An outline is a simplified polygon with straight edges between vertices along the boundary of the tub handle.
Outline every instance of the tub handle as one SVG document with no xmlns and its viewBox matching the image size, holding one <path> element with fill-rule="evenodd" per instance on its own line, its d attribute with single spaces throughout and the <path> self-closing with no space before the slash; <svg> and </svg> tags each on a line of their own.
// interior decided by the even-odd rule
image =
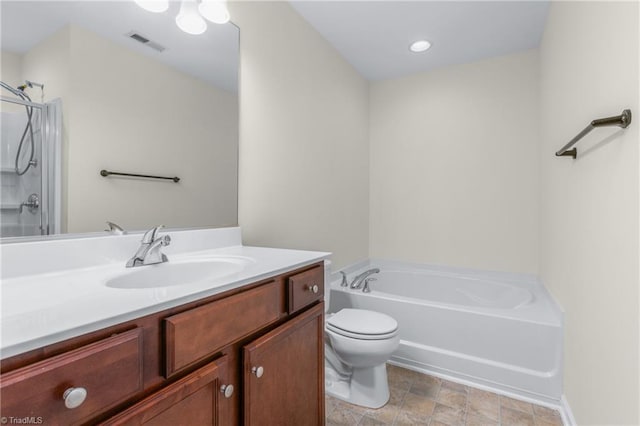
<svg viewBox="0 0 640 426">
<path fill-rule="evenodd" d="M 369 284 L 370 281 L 376 281 L 377 279 L 378 278 L 371 277 L 365 279 L 363 289 L 363 293 L 370 293 L 371 291 Z"/>
<path fill-rule="evenodd" d="M 347 276 L 345 272 L 341 271 L 338 272 L 341 274 L 342 274 L 342 280 L 340 285 L 342 286 L 340 287 L 347 287 L 348 285 Z"/>
</svg>

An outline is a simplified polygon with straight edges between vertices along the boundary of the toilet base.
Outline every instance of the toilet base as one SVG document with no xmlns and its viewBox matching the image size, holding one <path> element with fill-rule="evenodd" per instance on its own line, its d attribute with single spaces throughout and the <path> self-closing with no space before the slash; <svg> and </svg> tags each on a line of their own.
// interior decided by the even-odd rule
<svg viewBox="0 0 640 426">
<path fill-rule="evenodd" d="M 325 390 L 327 394 L 331 396 L 349 403 L 369 408 L 379 408 L 385 405 L 389 399 L 389 390 L 385 363 L 374 367 L 353 369 L 351 377 L 348 379 L 341 378 L 329 364 L 325 363 Z"/>
</svg>

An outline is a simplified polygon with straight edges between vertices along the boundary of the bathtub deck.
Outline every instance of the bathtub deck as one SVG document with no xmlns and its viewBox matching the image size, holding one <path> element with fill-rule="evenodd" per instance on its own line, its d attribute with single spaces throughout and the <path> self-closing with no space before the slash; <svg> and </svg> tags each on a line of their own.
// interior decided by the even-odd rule
<svg viewBox="0 0 640 426">
<path fill-rule="evenodd" d="M 454 426 L 463 425 L 492 426 L 526 425 L 535 426 L 561 426 L 562 422 L 558 412 L 548 408 L 520 401 L 391 365 L 387 366 L 391 397 L 389 403 L 380 409 L 375 410 L 352 405 L 328 396 L 326 400 L 326 425 L 423 425 L 438 426 L 445 425 Z"/>
</svg>

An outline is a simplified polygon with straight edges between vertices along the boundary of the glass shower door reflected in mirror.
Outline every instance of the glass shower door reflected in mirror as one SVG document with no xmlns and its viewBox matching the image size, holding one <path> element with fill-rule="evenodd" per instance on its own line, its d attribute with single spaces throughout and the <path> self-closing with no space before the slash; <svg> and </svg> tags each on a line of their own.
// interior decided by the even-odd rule
<svg viewBox="0 0 640 426">
<path fill-rule="evenodd" d="M 60 133 L 55 128 L 56 123 L 49 123 L 49 119 L 56 108 L 55 103 L 47 105 L 32 102 L 28 94 L 26 85 L 15 88 L 3 82 L 0 112 L 0 183 L 1 187 L 0 198 L 0 237 L 11 237 L 45 235 L 49 234 L 55 226 L 50 221 L 56 216 L 50 208 L 50 191 L 53 187 L 56 166 L 53 162 L 54 141 L 49 137 Z"/>
</svg>

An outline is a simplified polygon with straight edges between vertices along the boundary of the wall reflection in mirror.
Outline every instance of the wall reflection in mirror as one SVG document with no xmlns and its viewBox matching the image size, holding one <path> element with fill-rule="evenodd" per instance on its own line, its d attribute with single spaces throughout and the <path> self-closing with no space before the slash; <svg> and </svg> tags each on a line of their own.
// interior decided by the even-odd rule
<svg viewBox="0 0 640 426">
<path fill-rule="evenodd" d="M 1 172 L 1 237 L 10 237 L 103 231 L 108 220 L 130 230 L 141 230 L 160 224 L 170 228 L 215 227 L 237 225 L 238 91 L 239 29 L 230 23 L 219 25 L 209 24 L 203 34 L 195 35 L 184 33 L 174 22 L 181 3 L 170 1 L 168 11 L 152 14 L 131 1 L 112 2 L 107 1 L 1 1 L 1 79 L 2 83 L 0 160 Z M 101 170 L 164 177 L 179 177 L 180 181 L 114 175 L 102 176 Z"/>
</svg>

